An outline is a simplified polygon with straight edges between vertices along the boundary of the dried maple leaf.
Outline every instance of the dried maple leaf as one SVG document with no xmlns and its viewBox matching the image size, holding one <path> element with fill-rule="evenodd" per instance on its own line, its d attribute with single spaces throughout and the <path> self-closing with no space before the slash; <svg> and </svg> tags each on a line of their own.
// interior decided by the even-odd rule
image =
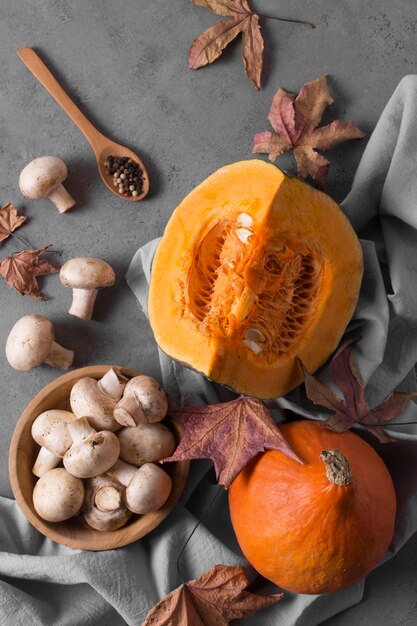
<svg viewBox="0 0 417 626">
<path fill-rule="evenodd" d="M 249 397 L 241 397 L 229 402 L 170 410 L 169 414 L 184 424 L 186 428 L 183 438 L 172 456 L 162 460 L 163 462 L 190 459 L 199 459 L 206 458 L 213 460 L 218 482 L 227 489 L 242 469 L 257 453 L 267 449 L 276 449 L 301 462 L 284 438 L 262 401 Z"/>
<path fill-rule="evenodd" d="M 7 257 L 0 261 L 0 274 L 9 286 L 13 287 L 23 295 L 29 295 L 38 300 L 46 300 L 47 298 L 40 293 L 36 278 L 45 275 L 58 272 L 59 270 L 51 265 L 48 261 L 39 257 L 49 248 L 49 245 L 39 249 L 31 249 L 25 250 L 15 255 Z"/>
<path fill-rule="evenodd" d="M 0 209 L 0 243 L 6 239 L 19 227 L 26 221 L 27 217 L 22 215 L 17 215 L 17 209 L 10 202 Z"/>
<path fill-rule="evenodd" d="M 189 54 L 189 67 L 194 70 L 211 63 L 219 57 L 227 45 L 241 33 L 243 38 L 242 43 L 242 55 L 246 74 L 259 91 L 262 69 L 264 44 L 259 25 L 259 16 L 251 10 L 247 0 L 190 0 L 195 4 L 209 9 L 215 13 L 228 18 L 223 20 L 208 28 L 193 41 Z"/>
<path fill-rule="evenodd" d="M 271 605 L 282 599 L 283 593 L 266 596 L 253 594 L 245 590 L 249 582 L 243 568 L 236 566 L 227 566 L 219 564 L 214 566 L 198 578 L 180 586 L 155 605 L 148 614 L 142 626 L 169 626 L 174 625 L 211 626 L 227 626 L 231 620 L 242 618 Z"/>
<path fill-rule="evenodd" d="M 327 408 L 334 412 L 325 422 L 330 429 L 339 432 L 347 431 L 356 423 L 360 424 L 377 437 L 382 444 L 392 441 L 380 424 L 391 420 L 404 409 L 409 400 L 417 394 L 413 393 L 393 392 L 380 404 L 376 407 L 371 409 L 365 399 L 363 382 L 353 358 L 351 345 L 343 344 L 329 364 L 329 373 L 331 378 L 343 394 L 343 398 L 337 395 L 329 386 L 310 374 L 303 368 L 305 385 L 308 398 L 314 403 Z"/>
<path fill-rule="evenodd" d="M 345 141 L 364 137 L 364 133 L 351 121 L 344 122 L 336 119 L 331 124 L 317 128 L 326 107 L 334 102 L 328 90 L 326 76 L 322 76 L 305 84 L 297 95 L 287 92 L 283 89 L 279 88 L 273 99 L 268 118 L 276 133 L 264 132 L 254 135 L 253 153 L 269 153 L 269 159 L 273 161 L 287 151 L 292 149 L 297 165 L 297 172 L 299 177 L 304 179 L 309 176 L 315 180 L 319 187 L 324 187 L 330 164 L 317 150 L 328 150 Z"/>
</svg>

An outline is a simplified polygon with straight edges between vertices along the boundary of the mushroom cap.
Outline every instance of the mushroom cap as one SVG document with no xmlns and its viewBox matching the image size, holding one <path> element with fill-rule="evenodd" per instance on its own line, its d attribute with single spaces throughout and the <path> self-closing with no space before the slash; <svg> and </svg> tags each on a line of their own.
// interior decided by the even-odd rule
<svg viewBox="0 0 417 626">
<path fill-rule="evenodd" d="M 63 457 L 66 451 L 72 444 L 72 439 L 66 425 L 68 422 L 72 422 L 76 420 L 75 415 L 69 411 L 57 409 L 51 409 L 40 414 L 34 421 L 32 425 L 31 432 L 33 439 L 39 444 L 58 456 Z"/>
<path fill-rule="evenodd" d="M 175 449 L 176 445 L 174 436 L 170 429 L 161 423 L 149 423 L 145 422 L 133 427 L 128 427 L 124 428 L 117 433 L 120 445 L 120 457 L 125 461 L 134 465 L 141 465 L 145 463 L 158 461 L 171 455 Z"/>
<path fill-rule="evenodd" d="M 89 436 L 80 443 L 72 446 L 65 454 L 63 458 L 64 466 L 69 473 L 80 478 L 90 478 L 101 474 L 107 471 L 116 461 L 119 455 L 120 447 L 117 437 L 113 432 L 107 431 L 100 431 Z"/>
<path fill-rule="evenodd" d="M 113 412 L 117 402 L 111 398 L 100 389 L 97 380 L 89 377 L 85 377 L 78 380 L 73 386 L 70 393 L 70 402 L 71 410 L 77 418 L 87 417 L 90 425 L 97 430 L 107 430 L 114 431 L 119 430 L 122 426 L 113 418 Z"/>
<path fill-rule="evenodd" d="M 68 174 L 67 166 L 62 159 L 54 156 L 43 156 L 35 159 L 25 166 L 20 175 L 19 180 L 19 186 L 22 193 L 27 197 L 33 199 L 39 199 L 45 197 L 66 179 Z"/>
<path fill-rule="evenodd" d="M 126 488 L 126 503 L 128 508 L 133 512 L 139 514 L 146 514 L 157 510 L 163 506 L 167 500 L 172 490 L 172 479 L 162 468 L 152 463 L 146 463 L 140 467 L 131 480 Z"/>
<path fill-rule="evenodd" d="M 21 371 L 27 371 L 36 367 L 42 362 L 50 351 L 51 345 L 54 340 L 54 333 L 52 324 L 46 317 L 39 315 L 26 315 L 18 320 L 11 330 L 7 339 L 5 348 L 7 360 L 12 367 Z"/>
<path fill-rule="evenodd" d="M 106 262 L 100 259 L 89 257 L 79 257 L 68 260 L 60 269 L 60 279 L 62 284 L 67 287 L 79 289 L 97 289 L 103 287 L 108 287 L 113 285 L 115 281 L 115 274 L 113 268 Z"/>
<path fill-rule="evenodd" d="M 57 522 L 66 520 L 78 514 L 83 503 L 85 490 L 82 480 L 71 475 L 63 468 L 56 468 L 48 471 L 38 480 L 34 488 L 33 495 L 33 501 L 34 507 L 39 516 L 50 522 Z"/>
<path fill-rule="evenodd" d="M 168 400 L 164 390 L 157 380 L 149 376 L 141 374 L 129 380 L 124 391 L 124 396 L 134 395 L 141 407 L 143 412 L 143 420 L 151 423 L 158 422 L 166 416 L 168 409 Z"/>
</svg>

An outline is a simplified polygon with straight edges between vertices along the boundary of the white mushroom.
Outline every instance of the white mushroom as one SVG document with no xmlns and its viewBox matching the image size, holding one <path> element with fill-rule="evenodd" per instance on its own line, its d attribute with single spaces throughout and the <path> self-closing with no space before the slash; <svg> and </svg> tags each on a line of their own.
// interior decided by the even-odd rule
<svg viewBox="0 0 417 626">
<path fill-rule="evenodd" d="M 75 201 L 70 195 L 61 183 L 67 178 L 68 172 L 67 167 L 62 159 L 54 156 L 44 156 L 35 159 L 25 166 L 20 175 L 19 180 L 19 186 L 22 194 L 31 199 L 40 199 L 47 196 L 55 205 L 61 214 L 74 206 Z"/>
<path fill-rule="evenodd" d="M 115 462 L 119 456 L 120 448 L 118 440 L 114 433 L 106 430 L 97 432 L 89 424 L 87 419 L 83 417 L 67 425 L 73 441 L 72 446 L 68 449 L 63 458 L 64 466 L 69 473 L 80 478 L 90 478 L 101 474 L 107 471 Z"/>
<path fill-rule="evenodd" d="M 84 486 L 82 480 L 69 474 L 64 468 L 56 468 L 50 470 L 41 477 L 37 482 L 34 488 L 33 495 L 33 504 L 38 515 L 47 521 L 52 522 L 58 522 L 66 520 L 78 514 L 81 508 L 84 498 Z"/>
<path fill-rule="evenodd" d="M 38 315 L 26 315 L 18 320 L 11 330 L 6 343 L 6 356 L 9 364 L 14 368 L 21 371 L 27 371 L 32 369 L 43 363 L 63 369 L 68 369 L 71 365 L 73 361 L 74 355 L 73 351 L 64 348 L 54 341 L 54 333 L 52 324 L 46 317 Z"/>
<path fill-rule="evenodd" d="M 114 417 L 122 426 L 134 426 L 142 422 L 158 422 L 165 417 L 168 409 L 168 402 L 166 394 L 160 384 L 154 379 L 145 375 L 140 375 L 131 379 L 127 384 L 124 391 L 123 397 L 118 403 L 114 411 Z"/>
<path fill-rule="evenodd" d="M 172 479 L 161 467 L 153 463 L 145 463 L 139 468 L 124 462 L 119 459 L 113 467 L 108 471 L 108 475 L 117 480 L 126 486 L 126 492 L 125 496 L 127 508 L 131 511 L 138 514 L 145 514 L 157 510 L 163 506 L 169 497 L 172 489 Z"/>
<path fill-rule="evenodd" d="M 125 377 L 117 366 L 108 370 L 104 376 L 98 382 L 98 386 L 101 391 L 117 402 L 122 396 L 127 383 L 129 380 L 126 376 Z"/>
<path fill-rule="evenodd" d="M 98 430 L 109 430 L 114 431 L 119 430 L 121 426 L 114 418 L 113 413 L 117 401 L 120 397 L 127 379 L 116 368 L 111 370 L 99 381 L 89 377 L 80 378 L 73 386 L 70 395 L 70 401 L 71 409 L 77 418 L 87 416 L 91 425 Z"/>
<path fill-rule="evenodd" d="M 34 465 L 32 471 L 35 475 L 39 477 L 59 464 L 68 448 L 72 445 L 72 439 L 67 427 L 67 423 L 77 420 L 75 415 L 68 411 L 56 409 L 52 409 L 41 413 L 34 421 L 31 428 L 31 433 L 33 438 L 41 447 Z"/>
<path fill-rule="evenodd" d="M 153 463 L 144 463 L 138 470 L 126 488 L 126 506 L 133 512 L 139 514 L 145 514 L 160 509 L 168 499 L 172 489 L 172 479 L 161 467 Z"/>
<path fill-rule="evenodd" d="M 73 289 L 73 295 L 72 304 L 69 310 L 70 314 L 85 320 L 90 320 L 92 316 L 95 301 L 99 289 L 112 286 L 115 281 L 115 273 L 111 266 L 103 260 L 89 257 L 81 257 L 71 259 L 62 266 L 60 272 L 60 277 L 61 283 L 65 286 Z"/>
<path fill-rule="evenodd" d="M 85 480 L 85 496 L 82 511 L 85 520 L 92 528 L 102 531 L 112 531 L 124 526 L 131 516 L 131 511 L 125 506 L 125 487 L 119 481 L 112 479 L 108 474 L 91 478 Z"/>
<path fill-rule="evenodd" d="M 126 486 L 130 481 L 133 477 L 138 469 L 138 467 L 132 464 L 126 462 L 119 458 L 112 467 L 107 470 L 106 475 L 116 480 L 122 484 Z"/>
<path fill-rule="evenodd" d="M 145 422 L 134 427 L 123 428 L 117 435 L 120 443 L 120 457 L 127 462 L 136 465 L 140 465 L 144 463 L 158 461 L 171 455 L 175 449 L 176 445 L 174 436 L 170 429 L 161 423 L 147 423 Z"/>
</svg>

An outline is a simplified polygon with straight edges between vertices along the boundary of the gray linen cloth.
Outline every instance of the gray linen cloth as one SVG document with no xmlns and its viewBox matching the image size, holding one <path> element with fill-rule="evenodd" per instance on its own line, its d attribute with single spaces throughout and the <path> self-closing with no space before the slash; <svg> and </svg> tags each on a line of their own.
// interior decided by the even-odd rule
<svg viewBox="0 0 417 626">
<path fill-rule="evenodd" d="M 97 553 L 77 551 L 58 545 L 42 536 L 31 527 L 12 500 L 0 497 L 0 624 L 49 625 L 59 626 L 141 624 L 148 610 L 161 598 L 181 583 L 176 566 L 178 552 L 217 489 L 209 461 L 194 461 L 185 495 L 164 523 L 143 540 L 121 549 Z M 359 304 L 349 329 L 363 336 L 355 348 L 355 356 L 367 387 L 367 397 L 371 404 L 379 402 L 395 387 L 415 389 L 414 368 L 417 356 L 417 76 L 408 76 L 401 81 L 383 113 L 365 150 L 350 193 L 342 206 L 362 240 L 365 259 L 365 273 Z M 412 477 L 417 475 L 417 427 L 404 426 L 391 429 L 398 442 L 384 446 L 375 444 L 393 476 L 398 499 L 398 511 L 395 536 L 386 558 L 390 558 L 417 529 L 417 482 Z M 226 492 L 221 491 L 187 546 L 181 561 L 181 571 L 185 579 L 196 578 L 216 563 L 245 564 L 232 533 L 228 512 Z M 247 625 L 280 626 L 315 626 L 341 610 L 360 602 L 366 582 L 362 581 L 351 588 L 336 594 L 313 596 L 285 593 L 285 600 L 243 621 Z M 200 402 L 224 401 L 230 398 L 230 392 L 209 382 L 201 376 L 173 362 L 160 353 L 162 382 L 172 394 Z M 151 262 L 157 244 L 154 240 L 139 250 L 132 261 L 127 280 L 145 314 Z M 416 404 L 411 404 L 395 422 L 417 420 Z M 298 410 L 291 399 L 279 399 L 278 405 Z M 318 417 L 306 410 L 300 413 Z M 265 591 L 275 591 L 272 585 Z"/>
</svg>

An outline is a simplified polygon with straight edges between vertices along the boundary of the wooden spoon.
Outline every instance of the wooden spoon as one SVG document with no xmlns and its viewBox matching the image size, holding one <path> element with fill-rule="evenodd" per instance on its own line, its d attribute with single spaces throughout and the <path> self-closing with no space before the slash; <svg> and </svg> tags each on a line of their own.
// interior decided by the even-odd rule
<svg viewBox="0 0 417 626">
<path fill-rule="evenodd" d="M 40 58 L 32 48 L 26 47 L 18 50 L 17 53 L 21 59 L 32 73 L 46 89 L 69 116 L 89 142 L 95 154 L 99 173 L 103 181 L 109 190 L 120 198 L 132 202 L 142 200 L 149 192 L 149 179 L 147 171 L 141 159 L 129 149 L 112 141 L 97 130 L 79 109 L 60 85 Z M 137 197 L 121 195 L 113 185 L 113 176 L 106 174 L 104 162 L 109 155 L 117 157 L 129 157 L 142 169 L 143 184 L 142 191 Z"/>
</svg>

